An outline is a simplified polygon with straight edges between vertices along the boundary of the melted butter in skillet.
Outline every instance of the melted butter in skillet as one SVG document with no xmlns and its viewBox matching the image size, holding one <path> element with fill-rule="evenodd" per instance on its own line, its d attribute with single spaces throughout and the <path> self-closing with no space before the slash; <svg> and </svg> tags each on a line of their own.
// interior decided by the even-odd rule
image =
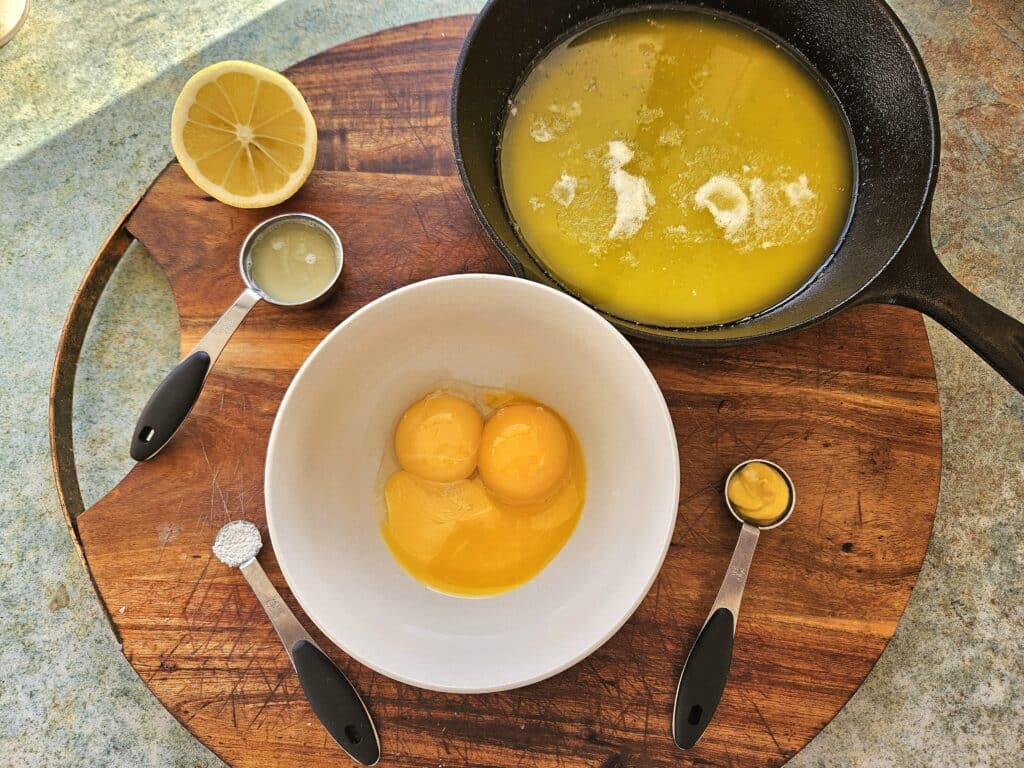
<svg viewBox="0 0 1024 768">
<path fill-rule="evenodd" d="M 613 314 L 651 324 L 695 327 L 737 320 L 766 309 L 796 292 L 825 263 L 840 237 L 851 206 L 852 158 L 843 124 L 832 102 L 798 60 L 767 38 L 735 22 L 701 13 L 665 11 L 626 15 L 598 25 L 553 49 L 530 73 L 511 103 L 499 157 L 505 201 L 524 241 L 551 272 L 587 300 Z"/>
</svg>

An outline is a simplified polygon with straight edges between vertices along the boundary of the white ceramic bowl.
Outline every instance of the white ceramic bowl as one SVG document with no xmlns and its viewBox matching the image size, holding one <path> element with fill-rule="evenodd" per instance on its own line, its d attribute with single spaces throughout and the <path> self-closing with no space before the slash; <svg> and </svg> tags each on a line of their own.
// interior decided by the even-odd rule
<svg viewBox="0 0 1024 768">
<path fill-rule="evenodd" d="M 675 433 L 663 395 L 645 364 L 629 343 L 600 316 L 567 295 L 522 279 L 482 274 L 438 278 L 410 285 L 368 304 L 332 331 L 303 364 L 285 395 L 270 435 L 265 478 L 266 510 L 272 544 L 286 580 L 305 612 L 335 644 L 359 661 L 389 677 L 424 688 L 465 693 L 508 689 L 539 681 L 577 663 L 611 637 L 635 610 L 660 570 L 674 528 L 679 494 L 679 462 Z M 475 599 L 445 596 L 418 583 L 394 560 L 380 534 L 381 509 L 375 486 L 380 464 L 402 410 L 440 382 L 454 380 L 521 391 L 558 410 L 576 430 L 585 455 L 588 480 L 586 500 L 577 529 L 559 555 L 532 581 L 505 594 Z"/>
</svg>

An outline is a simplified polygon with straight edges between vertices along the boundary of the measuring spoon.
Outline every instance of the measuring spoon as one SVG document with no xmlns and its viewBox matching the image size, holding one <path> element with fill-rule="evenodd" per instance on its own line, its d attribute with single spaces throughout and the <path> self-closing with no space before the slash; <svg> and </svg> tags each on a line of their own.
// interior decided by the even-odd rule
<svg viewBox="0 0 1024 768">
<path fill-rule="evenodd" d="M 732 658 L 733 642 L 740 605 L 749 569 L 761 530 L 769 530 L 783 525 L 792 514 L 796 501 L 795 486 L 786 472 L 775 463 L 761 459 L 752 459 L 741 463 L 732 469 L 725 482 L 725 499 L 728 510 L 742 526 L 729 566 L 712 608 L 687 657 L 678 683 L 673 712 L 673 738 L 677 746 L 689 750 L 700 740 L 719 703 L 727 681 Z M 728 495 L 729 484 L 735 474 L 751 463 L 761 463 L 774 469 L 781 475 L 789 489 L 789 504 L 781 517 L 769 526 L 748 523 L 734 507 Z"/>
<path fill-rule="evenodd" d="M 312 307 L 326 300 L 337 288 L 343 265 L 343 246 L 335 230 L 326 221 L 307 213 L 287 213 L 267 219 L 250 231 L 242 245 L 239 257 L 239 269 L 246 288 L 181 362 L 167 374 L 146 403 L 137 422 L 131 441 L 130 454 L 135 461 L 148 460 L 157 454 L 169 441 L 184 421 L 199 397 L 208 374 L 227 343 L 248 313 L 260 300 L 288 309 Z M 324 232 L 334 247 L 336 269 L 329 283 L 318 293 L 302 300 L 289 302 L 275 298 L 254 280 L 252 253 L 256 244 L 280 225 L 291 222 L 300 222 Z"/>
<path fill-rule="evenodd" d="M 256 559 L 263 543 L 257 526 L 245 520 L 235 520 L 224 525 L 218 533 L 213 545 L 213 552 L 226 566 L 239 568 L 265 611 L 288 654 L 312 709 L 331 736 L 352 759 L 363 765 L 371 766 L 378 762 L 380 755 L 379 737 L 368 710 L 358 693 L 346 677 L 312 639 L 283 600 Z"/>
</svg>

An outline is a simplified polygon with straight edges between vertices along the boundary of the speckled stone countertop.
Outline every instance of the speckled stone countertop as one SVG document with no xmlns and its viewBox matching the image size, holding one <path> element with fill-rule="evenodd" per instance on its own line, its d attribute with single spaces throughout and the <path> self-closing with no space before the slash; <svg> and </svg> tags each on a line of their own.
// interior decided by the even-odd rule
<svg viewBox="0 0 1024 768">
<path fill-rule="evenodd" d="M 46 399 L 54 351 L 70 300 L 96 250 L 125 209 L 172 156 L 166 132 L 173 98 L 191 71 L 222 58 L 246 58 L 280 69 L 345 39 L 422 18 L 477 10 L 477 0 L 286 0 L 228 0 L 206 3 L 117 0 L 103 4 L 36 1 L 27 24 L 0 55 L 0 481 L 0 766 L 213 766 L 221 763 L 185 731 L 152 697 L 120 653 L 63 524 L 50 469 Z M 1020 766 L 1024 714 L 1024 400 L 943 330 L 929 324 L 941 395 L 944 441 L 942 493 L 932 542 L 921 577 L 894 639 L 861 690 L 791 766 Z M 943 160 L 932 232 L 942 259 L 969 288 L 1017 317 L 1024 317 L 1024 10 L 1018 0 L 898 0 L 893 4 L 922 50 L 936 88 L 943 128 Z M 76 388 L 76 446 L 86 504 L 95 501 L 128 470 L 123 444 L 140 406 L 178 350 L 176 312 L 165 280 L 143 252 L 128 255 L 105 294 L 86 346 Z"/>
</svg>

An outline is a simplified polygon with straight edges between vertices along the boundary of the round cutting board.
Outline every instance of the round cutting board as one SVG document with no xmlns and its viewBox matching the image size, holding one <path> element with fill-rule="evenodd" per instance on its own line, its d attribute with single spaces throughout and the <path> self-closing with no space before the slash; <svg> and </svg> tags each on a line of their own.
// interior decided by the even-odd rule
<svg viewBox="0 0 1024 768">
<path fill-rule="evenodd" d="M 214 560 L 209 545 L 221 524 L 242 517 L 264 526 L 262 479 L 267 439 L 280 398 L 301 361 L 333 326 L 365 303 L 399 286 L 436 275 L 473 271 L 509 271 L 476 222 L 455 171 L 448 125 L 449 90 L 456 57 L 471 19 L 462 16 L 403 27 L 351 42 L 313 57 L 287 72 L 307 98 L 321 131 L 316 170 L 299 195 L 273 211 L 235 211 L 202 194 L 173 163 L 158 177 L 100 251 L 72 307 L 55 366 L 51 411 L 55 471 L 70 527 L 130 662 L 158 698 L 202 741 L 235 767 L 344 765 L 345 759 L 313 717 L 280 643 L 240 574 Z M 680 443 L 682 490 L 676 530 L 662 572 L 642 605 L 618 634 L 585 661 L 546 681 L 516 691 L 470 696 L 425 692 L 384 678 L 324 645 L 365 696 L 381 731 L 384 766 L 581 766 L 780 765 L 819 732 L 856 690 L 892 635 L 918 574 L 931 532 L 940 474 L 940 422 L 932 361 L 921 317 L 900 308 L 864 306 L 777 342 L 723 349 L 686 349 L 636 343 L 666 394 Z M 297 313 L 259 305 L 229 344 L 186 426 L 154 461 L 138 465 L 102 500 L 83 512 L 71 442 L 71 391 L 81 342 L 98 296 L 127 243 L 137 237 L 166 272 L 180 311 L 183 351 L 191 347 L 241 289 L 235 258 L 244 234 L 263 217 L 285 210 L 310 210 L 338 228 L 347 254 L 340 295 L 319 309 Z M 720 502 L 723 476 L 737 461 L 758 455 L 787 466 L 798 488 L 799 506 L 788 525 L 763 536 L 750 575 L 737 633 L 731 679 L 714 720 L 695 751 L 676 750 L 669 729 L 674 691 L 683 661 L 716 593 L 739 530 Z M 267 545 L 259 559 L 305 625 Z"/>
</svg>

